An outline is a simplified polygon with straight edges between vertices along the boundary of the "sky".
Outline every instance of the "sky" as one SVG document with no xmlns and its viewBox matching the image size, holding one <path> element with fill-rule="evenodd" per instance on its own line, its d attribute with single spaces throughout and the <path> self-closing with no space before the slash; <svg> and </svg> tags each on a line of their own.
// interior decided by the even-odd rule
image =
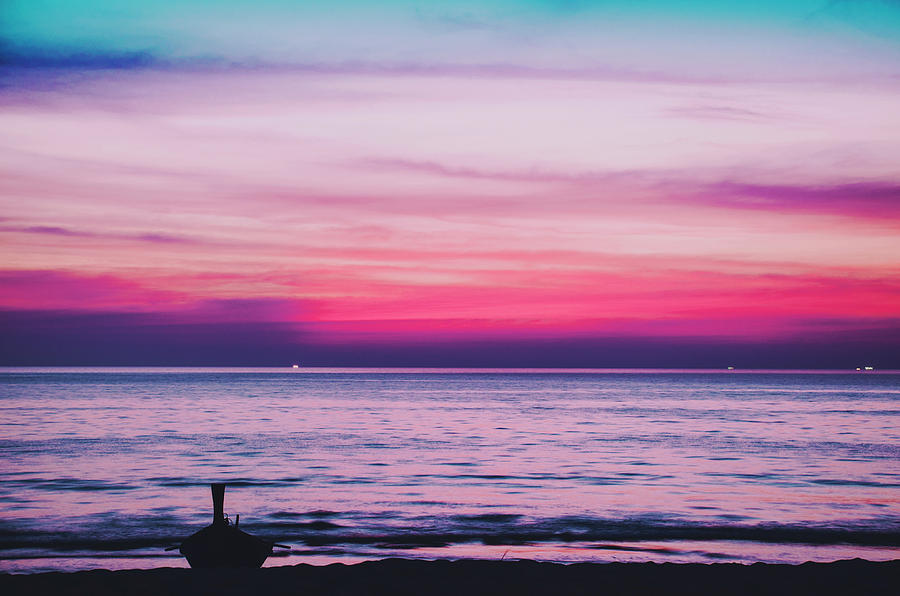
<svg viewBox="0 0 900 596">
<path fill-rule="evenodd" d="M 661 1 L 388 1 L 190 0 L 126 3 L 107 0 L 4 0 L 0 13 L 0 365 L 222 365 L 679 367 L 900 368 L 900 2 L 887 0 L 760 2 Z"/>
</svg>

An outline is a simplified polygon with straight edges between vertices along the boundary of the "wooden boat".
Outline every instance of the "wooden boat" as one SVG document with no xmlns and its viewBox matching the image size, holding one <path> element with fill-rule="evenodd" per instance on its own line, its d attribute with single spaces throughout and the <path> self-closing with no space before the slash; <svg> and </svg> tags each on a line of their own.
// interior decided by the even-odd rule
<svg viewBox="0 0 900 596">
<path fill-rule="evenodd" d="M 179 549 L 180 553 L 185 556 L 192 568 L 215 568 L 260 567 L 272 552 L 274 544 L 246 533 L 238 528 L 239 519 L 232 525 L 224 513 L 224 501 L 225 483 L 212 483 L 211 488 L 213 503 L 213 523 L 184 540 Z"/>
</svg>

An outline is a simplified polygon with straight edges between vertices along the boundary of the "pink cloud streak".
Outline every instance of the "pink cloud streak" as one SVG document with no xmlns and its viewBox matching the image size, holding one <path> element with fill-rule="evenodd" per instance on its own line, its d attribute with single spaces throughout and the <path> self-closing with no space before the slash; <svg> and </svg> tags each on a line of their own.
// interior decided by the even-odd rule
<svg viewBox="0 0 900 596">
<path fill-rule="evenodd" d="M 13 99 L 39 95 L 39 101 L 10 101 L 3 115 L 0 240 L 6 259 L 0 307 L 10 309 L 185 313 L 213 321 L 241 310 L 216 311 L 215 302 L 249 300 L 245 316 L 344 334 L 511 334 L 768 335 L 790 333 L 801 321 L 890 319 L 899 316 L 900 180 L 890 155 L 900 154 L 900 120 L 890 85 L 856 89 L 824 85 L 708 85 L 702 82 L 558 80 L 552 77 L 505 79 L 346 73 L 321 76 L 295 72 L 138 72 L 89 80 L 59 89 L 3 91 Z"/>
</svg>

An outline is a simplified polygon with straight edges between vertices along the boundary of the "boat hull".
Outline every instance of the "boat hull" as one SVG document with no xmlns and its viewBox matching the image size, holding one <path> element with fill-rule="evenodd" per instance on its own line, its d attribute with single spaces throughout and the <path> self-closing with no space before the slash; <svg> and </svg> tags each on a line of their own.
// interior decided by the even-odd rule
<svg viewBox="0 0 900 596">
<path fill-rule="evenodd" d="M 261 567 L 272 551 L 272 544 L 244 532 L 233 526 L 222 524 L 213 524 L 187 538 L 180 547 L 181 554 L 185 556 L 192 568 L 230 568 L 247 567 L 256 568 Z"/>
</svg>

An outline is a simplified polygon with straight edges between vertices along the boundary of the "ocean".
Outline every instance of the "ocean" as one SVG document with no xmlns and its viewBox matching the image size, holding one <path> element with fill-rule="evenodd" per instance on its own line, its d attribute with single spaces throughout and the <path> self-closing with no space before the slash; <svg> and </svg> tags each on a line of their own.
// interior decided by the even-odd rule
<svg viewBox="0 0 900 596">
<path fill-rule="evenodd" d="M 348 562 L 389 557 L 519 559 L 554 561 L 785 562 L 900 559 L 900 372 L 604 370 L 82 368 L 2 368 L 0 378 L 0 572 L 187 566 L 177 551 L 164 550 L 211 522 L 210 482 L 226 482 L 225 512 L 246 531 L 285 544 L 265 565 Z"/>
</svg>

